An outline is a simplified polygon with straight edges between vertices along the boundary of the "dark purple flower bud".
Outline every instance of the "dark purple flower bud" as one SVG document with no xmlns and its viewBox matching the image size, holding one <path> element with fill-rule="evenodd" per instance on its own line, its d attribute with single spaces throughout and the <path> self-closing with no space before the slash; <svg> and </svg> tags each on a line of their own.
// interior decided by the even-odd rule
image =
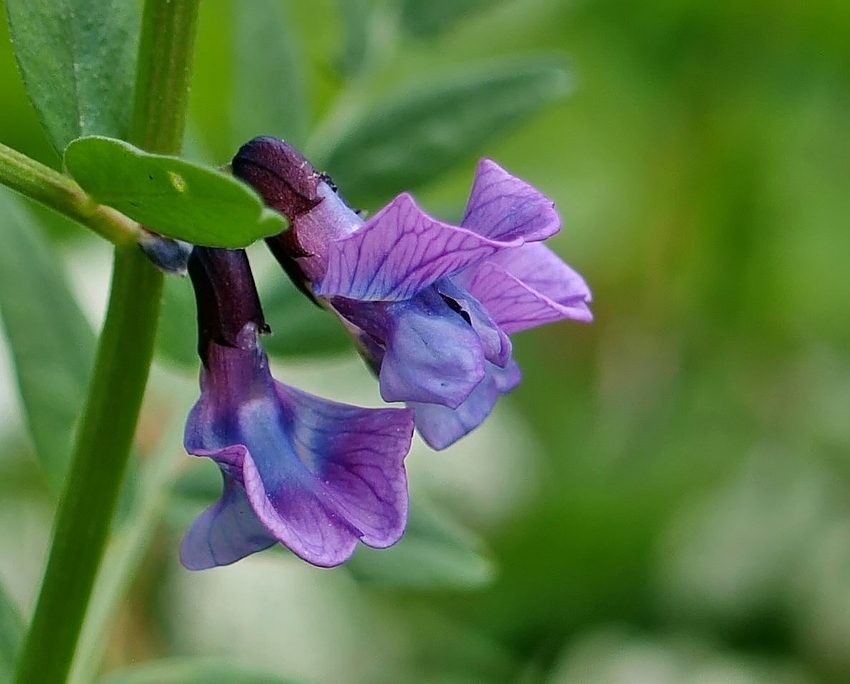
<svg viewBox="0 0 850 684">
<path fill-rule="evenodd" d="M 415 410 L 417 428 L 432 448 L 443 449 L 479 425 L 490 412 L 499 396 L 513 390 L 520 383 L 520 372 L 512 360 L 508 334 L 565 318 L 590 323 L 590 292 L 582 278 L 540 242 L 555 234 L 562 224 L 551 200 L 489 160 L 481 160 L 461 226 L 446 224 L 424 214 L 409 194 L 402 194 L 365 222 L 342 201 L 333 187 L 287 144 L 272 138 L 259 138 L 242 147 L 234 161 L 234 173 L 253 185 L 269 204 L 289 218 L 291 231 L 268 241 L 279 260 L 289 260 L 288 273 L 294 271 L 314 297 L 336 313 L 354 336 L 362 353 L 377 374 L 385 401 L 404 401 Z M 289 192 L 281 187 L 308 187 L 313 207 L 278 201 Z M 250 169 L 265 168 L 266 172 L 261 178 Z"/>
<path fill-rule="evenodd" d="M 412 411 L 402 409 L 365 409 L 324 400 L 273 380 L 258 334 L 266 328 L 245 252 L 196 247 L 188 264 L 198 303 L 199 347 L 202 359 L 201 396 L 186 422 L 185 447 L 190 454 L 212 458 L 223 472 L 224 486 L 223 497 L 196 520 L 184 541 L 180 559 L 189 570 L 228 564 L 279 542 L 308 562 L 324 567 L 338 565 L 349 558 L 359 541 L 380 549 L 398 542 L 405 528 L 408 502 L 404 458 L 409 449 L 413 427 Z"/>
</svg>

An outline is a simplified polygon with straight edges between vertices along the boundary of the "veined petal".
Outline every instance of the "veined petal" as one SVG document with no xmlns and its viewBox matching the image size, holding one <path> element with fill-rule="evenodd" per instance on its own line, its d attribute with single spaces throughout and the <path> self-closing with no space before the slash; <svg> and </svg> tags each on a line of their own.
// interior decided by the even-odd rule
<svg viewBox="0 0 850 684">
<path fill-rule="evenodd" d="M 592 300 L 591 292 L 584 279 L 547 246 L 540 244 L 528 244 L 513 250 L 506 250 L 494 256 L 490 260 L 528 286 L 555 301 L 565 303 L 580 298 L 589 304 Z"/>
<path fill-rule="evenodd" d="M 504 369 L 488 363 L 486 378 L 482 381 L 462 404 L 453 409 L 435 404 L 421 403 L 407 403 L 414 410 L 416 427 L 425 442 L 435 450 L 445 449 L 479 426 L 491 412 L 500 395 L 506 394 L 514 389 L 521 382 L 521 374 L 517 364 L 512 361 Z"/>
<path fill-rule="evenodd" d="M 370 546 L 382 548 L 392 545 L 401 537 L 406 521 L 408 500 L 406 475 L 403 461 L 410 447 L 413 428 L 413 417 L 410 411 L 395 409 L 365 409 L 325 400 L 277 382 L 277 390 L 282 400 L 297 405 L 299 419 L 294 426 L 293 438 L 301 459 L 322 485 L 337 509 L 359 530 L 361 541 Z"/>
<path fill-rule="evenodd" d="M 403 460 L 409 448 L 412 430 L 412 417 L 408 411 L 393 409 L 363 409 L 321 399 L 277 382 L 276 389 L 286 418 L 292 421 L 287 435 L 297 468 L 283 466 L 278 444 L 268 444 L 268 438 L 255 425 L 265 423 L 266 415 L 254 415 L 255 432 L 259 437 L 243 465 L 243 476 L 248 498 L 262 523 L 292 551 L 309 562 L 326 567 L 337 565 L 350 558 L 358 540 L 377 547 L 391 546 L 401 537 L 406 523 L 407 507 L 407 488 Z M 257 404 L 257 411 L 264 412 L 266 407 Z"/>
<path fill-rule="evenodd" d="M 454 280 L 461 284 L 473 294 L 489 312 L 493 319 L 505 332 L 510 334 L 541 325 L 565 319 L 587 322 L 592 321 L 592 314 L 586 303 L 590 300 L 590 293 L 582 278 L 542 245 L 527 245 L 514 251 L 516 257 L 513 263 L 504 258 L 488 260 L 455 276 Z M 507 269 L 518 264 L 518 276 Z M 533 262 L 537 267 L 536 271 L 524 270 Z M 517 254 L 529 248 L 536 248 L 527 254 Z M 552 260 L 541 258 L 548 254 L 552 256 Z"/>
<path fill-rule="evenodd" d="M 327 401 L 271 380 L 263 354 L 254 350 L 215 348 L 216 368 L 226 369 L 240 379 L 241 366 L 255 364 L 256 374 L 268 378 L 268 383 L 255 380 L 244 393 L 234 392 L 222 382 L 208 382 L 187 423 L 185 446 L 193 454 L 213 458 L 227 475 L 222 500 L 201 516 L 186 543 L 187 566 L 200 568 L 232 561 L 266 546 L 269 538 L 279 541 L 300 557 L 316 565 L 330 567 L 348 560 L 358 541 L 377 547 L 387 547 L 402 537 L 407 515 L 407 487 L 403 461 L 409 448 L 413 427 L 413 412 L 403 409 L 365 409 Z M 249 510 L 258 523 L 245 520 Z"/>
<path fill-rule="evenodd" d="M 410 298 L 444 276 L 454 273 L 505 248 L 518 246 L 522 240 L 509 241 L 489 239 L 469 230 L 437 221 L 423 212 L 410 195 L 405 193 L 397 197 L 356 232 L 346 238 L 330 242 L 328 246 L 326 274 L 314 280 L 313 291 L 318 296 L 337 296 L 366 301 L 400 301 Z"/>
<path fill-rule="evenodd" d="M 486 363 L 478 334 L 462 316 L 443 301 L 435 290 L 430 289 L 413 300 L 395 305 L 388 311 L 391 323 L 379 375 L 381 395 L 385 401 L 407 401 L 436 403 L 455 408 L 464 401 L 484 377 Z"/>
<path fill-rule="evenodd" d="M 561 226 L 561 221 L 552 201 L 529 184 L 513 176 L 490 159 L 482 159 L 479 163 L 462 226 L 482 236 L 495 240 L 507 241 L 519 238 L 529 242 L 541 241 L 557 233 Z"/>
<path fill-rule="evenodd" d="M 254 513 L 243 486 L 235 479 L 223 473 L 224 481 L 224 492 L 222 498 L 198 517 L 184 538 L 180 554 L 181 563 L 189 570 L 200 570 L 230 564 L 253 553 L 269 548 L 278 541 L 263 525 Z"/>
</svg>

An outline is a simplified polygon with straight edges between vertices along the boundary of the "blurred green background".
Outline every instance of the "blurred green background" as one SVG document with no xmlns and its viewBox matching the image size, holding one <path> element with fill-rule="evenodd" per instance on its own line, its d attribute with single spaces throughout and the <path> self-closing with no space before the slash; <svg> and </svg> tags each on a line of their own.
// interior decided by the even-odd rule
<svg viewBox="0 0 850 684">
<path fill-rule="evenodd" d="M 147 529 L 138 571 L 104 640 L 105 671 L 163 656 L 215 655 L 307 682 L 547 683 L 850 682 L 850 156 L 850 4 L 841 1 L 555 0 L 325 0 L 270 2 L 207 0 L 202 3 L 187 155 L 225 165 L 240 143 L 258 134 L 286 135 L 327 167 L 352 205 L 372 211 L 401 188 L 333 150 L 347 129 L 398 97 L 409 98 L 480 68 L 498 75 L 518 58 L 565 59 L 571 74 L 570 94 L 524 112 L 434 177 L 427 154 L 396 173 L 431 212 L 447 219 L 460 217 L 478 156 L 488 156 L 555 199 L 565 226 L 551 244 L 592 286 L 596 321 L 588 327 L 566 322 L 520 335 L 514 343 L 526 380 L 481 431 L 442 455 L 418 446 L 409 458 L 413 499 L 429 510 L 416 524 L 426 532 L 383 554 L 358 553 L 350 569 L 319 571 L 274 551 L 207 574 L 188 574 L 176 562 L 180 534 L 216 482 L 215 471 L 180 454 L 179 424 L 194 394 L 194 334 L 188 282 L 170 282 L 160 364 L 153 377 L 140 435 L 142 462 L 165 430 L 179 477 L 161 520 Z M 25 616 L 32 608 L 48 536 L 53 497 L 31 456 L 8 359 L 3 365 L 0 473 L 0 577 Z M 255 251 L 280 379 L 339 398 L 377 404 L 377 391 L 351 351 Z M 35 208 L 92 322 L 101 320 L 109 250 L 77 227 Z M 59 164 L 26 97 L 4 25 L 0 32 L 0 133 L 3 142 L 54 166 Z"/>
</svg>

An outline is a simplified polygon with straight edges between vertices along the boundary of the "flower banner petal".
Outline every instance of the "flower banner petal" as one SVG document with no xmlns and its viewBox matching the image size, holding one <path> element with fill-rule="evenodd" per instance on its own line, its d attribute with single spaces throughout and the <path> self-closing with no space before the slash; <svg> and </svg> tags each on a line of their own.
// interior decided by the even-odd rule
<svg viewBox="0 0 850 684">
<path fill-rule="evenodd" d="M 466 211 L 461 226 L 490 239 L 505 241 L 520 238 L 530 242 L 541 241 L 557 233 L 561 226 L 561 220 L 551 200 L 530 185 L 510 174 L 490 159 L 482 159 L 479 163 Z"/>
<path fill-rule="evenodd" d="M 328 246 L 327 270 L 319 282 L 313 282 L 314 293 L 319 296 L 340 296 L 360 300 L 400 301 L 411 297 L 439 279 L 480 261 L 507 247 L 522 245 L 522 240 L 504 241 L 492 240 L 468 230 L 437 221 L 422 211 L 407 193 L 400 195 L 353 234 L 345 239 L 332 241 Z"/>
</svg>

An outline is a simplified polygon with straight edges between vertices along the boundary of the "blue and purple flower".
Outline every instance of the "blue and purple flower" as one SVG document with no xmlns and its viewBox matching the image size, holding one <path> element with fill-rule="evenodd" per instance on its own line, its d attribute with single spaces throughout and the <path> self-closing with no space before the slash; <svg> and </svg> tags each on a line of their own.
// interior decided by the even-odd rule
<svg viewBox="0 0 850 684">
<path fill-rule="evenodd" d="M 341 564 L 351 556 L 358 542 L 383 549 L 400 540 L 406 523 L 408 500 L 404 458 L 409 449 L 413 428 L 413 412 L 403 409 L 365 409 L 324 400 L 273 380 L 258 334 L 267 330 L 245 253 L 196 247 L 188 264 L 198 304 L 199 350 L 203 362 L 200 399 L 191 411 L 185 432 L 185 448 L 189 453 L 214 459 L 224 476 L 223 497 L 197 519 L 184 540 L 180 561 L 191 570 L 228 564 L 280 542 L 308 562 L 325 567 Z"/>
<path fill-rule="evenodd" d="M 519 368 L 512 359 L 510 334 L 562 319 L 591 322 L 590 292 L 584 280 L 541 242 L 558 232 L 562 223 L 550 199 L 488 159 L 480 161 L 463 221 L 459 227 L 436 220 L 421 210 L 409 194 L 400 195 L 366 222 L 346 205 L 326 176 L 319 173 L 291 146 L 273 138 L 257 138 L 242 147 L 232 162 L 233 173 L 253 186 L 270 206 L 289 218 L 291 230 L 266 240 L 277 259 L 303 290 L 337 315 L 355 339 L 363 356 L 378 376 L 382 398 L 390 402 L 403 401 L 414 411 L 417 429 L 430 446 L 444 449 L 478 426 L 488 416 L 499 397 L 513 390 L 521 380 Z"/>
</svg>

